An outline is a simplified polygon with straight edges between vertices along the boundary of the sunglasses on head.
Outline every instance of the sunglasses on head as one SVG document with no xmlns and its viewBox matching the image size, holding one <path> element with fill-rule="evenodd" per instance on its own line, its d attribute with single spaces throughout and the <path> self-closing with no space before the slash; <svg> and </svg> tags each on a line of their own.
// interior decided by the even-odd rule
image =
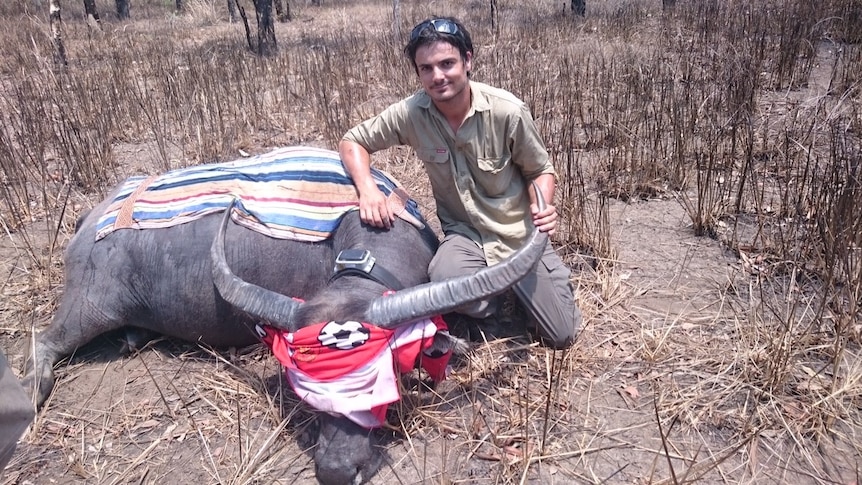
<svg viewBox="0 0 862 485">
<path fill-rule="evenodd" d="M 410 40 L 415 41 L 426 28 L 431 27 L 438 32 L 452 35 L 456 35 L 460 32 L 456 23 L 446 19 L 431 19 L 423 22 L 418 25 L 412 30 Z"/>
</svg>

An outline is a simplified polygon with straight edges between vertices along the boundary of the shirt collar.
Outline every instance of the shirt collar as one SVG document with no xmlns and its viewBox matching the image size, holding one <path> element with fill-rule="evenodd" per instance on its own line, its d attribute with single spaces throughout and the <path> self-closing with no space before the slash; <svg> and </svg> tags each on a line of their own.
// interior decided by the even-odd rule
<svg viewBox="0 0 862 485">
<path fill-rule="evenodd" d="M 482 91 L 478 87 L 476 82 L 470 81 L 472 105 L 472 110 L 478 112 L 487 111 L 491 109 L 491 105 L 486 97 Z"/>
</svg>

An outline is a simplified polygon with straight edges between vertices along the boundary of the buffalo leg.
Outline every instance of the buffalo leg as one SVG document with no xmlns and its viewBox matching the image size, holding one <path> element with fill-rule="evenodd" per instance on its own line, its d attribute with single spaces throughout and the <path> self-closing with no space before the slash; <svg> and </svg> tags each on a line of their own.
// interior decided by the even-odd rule
<svg viewBox="0 0 862 485">
<path fill-rule="evenodd" d="M 48 328 L 37 334 L 31 356 L 27 363 L 27 372 L 21 384 L 35 397 L 35 401 L 38 407 L 49 397 L 54 385 L 54 365 L 61 359 L 73 353 L 77 348 L 86 344 L 102 333 L 118 329 L 126 325 L 126 319 L 119 316 L 112 316 L 103 309 L 98 310 L 85 299 L 80 299 L 69 294 L 65 295 L 55 316 Z"/>
</svg>

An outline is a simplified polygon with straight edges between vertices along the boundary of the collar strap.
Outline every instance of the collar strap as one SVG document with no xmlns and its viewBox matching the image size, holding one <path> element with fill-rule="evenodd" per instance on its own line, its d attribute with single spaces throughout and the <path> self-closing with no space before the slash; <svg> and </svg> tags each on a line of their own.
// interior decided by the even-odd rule
<svg viewBox="0 0 862 485">
<path fill-rule="evenodd" d="M 329 281 L 330 283 L 341 277 L 348 276 L 357 276 L 374 281 L 392 290 L 399 291 L 405 288 L 403 284 L 391 273 L 380 265 L 374 264 L 369 270 L 365 270 L 351 267 L 338 270 L 332 275 Z"/>
</svg>

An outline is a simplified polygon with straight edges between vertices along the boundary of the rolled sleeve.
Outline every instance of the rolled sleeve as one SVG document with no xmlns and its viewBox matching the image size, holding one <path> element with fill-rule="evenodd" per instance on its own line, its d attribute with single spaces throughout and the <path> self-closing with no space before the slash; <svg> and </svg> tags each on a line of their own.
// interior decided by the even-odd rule
<svg viewBox="0 0 862 485">
<path fill-rule="evenodd" d="M 529 110 L 524 105 L 520 111 L 520 115 L 511 125 L 511 130 L 509 134 L 509 145 L 514 163 L 520 167 L 522 174 L 527 180 L 531 180 L 542 174 L 556 174 L 546 148 L 539 134 L 535 123 Z"/>
<path fill-rule="evenodd" d="M 364 147 L 370 154 L 394 146 L 408 144 L 405 136 L 408 121 L 406 105 L 403 101 L 390 106 L 378 115 L 363 122 L 351 129 L 344 135 L 343 139 L 354 142 Z"/>
</svg>

